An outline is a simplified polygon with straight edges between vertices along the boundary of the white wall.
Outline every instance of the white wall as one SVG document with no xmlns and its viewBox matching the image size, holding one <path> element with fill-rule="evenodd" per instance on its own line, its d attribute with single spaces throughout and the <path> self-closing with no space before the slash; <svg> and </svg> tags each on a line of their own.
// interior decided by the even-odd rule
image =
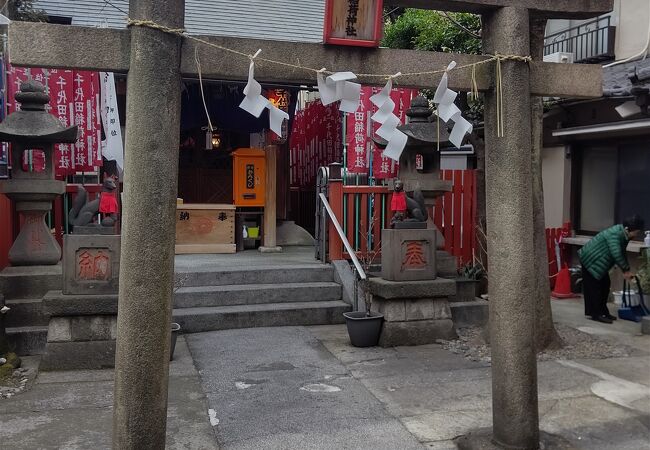
<svg viewBox="0 0 650 450">
<path fill-rule="evenodd" d="M 628 58 L 642 51 L 646 42 L 650 25 L 650 0 L 615 0 L 615 6 L 618 10 L 618 22 L 616 30 L 616 59 L 619 60 Z"/>
<path fill-rule="evenodd" d="M 542 172 L 544 195 L 544 208 L 546 227 L 560 227 L 566 222 L 570 220 L 570 199 L 571 177 L 571 160 L 565 157 L 566 152 L 564 146 L 556 147 L 544 148 L 542 152 Z"/>
</svg>

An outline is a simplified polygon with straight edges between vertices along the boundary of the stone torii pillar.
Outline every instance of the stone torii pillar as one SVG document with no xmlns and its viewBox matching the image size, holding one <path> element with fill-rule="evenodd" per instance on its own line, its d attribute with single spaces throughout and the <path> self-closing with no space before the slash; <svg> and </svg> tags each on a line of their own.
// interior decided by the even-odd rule
<svg viewBox="0 0 650 450">
<path fill-rule="evenodd" d="M 175 203 L 177 183 L 180 99 L 180 76 L 196 77 L 195 48 L 202 62 L 202 74 L 205 79 L 246 80 L 249 60 L 162 31 L 139 27 L 121 30 L 16 22 L 9 27 L 9 46 L 12 64 L 26 66 L 128 72 L 125 198 L 120 281 L 114 424 L 114 448 L 137 449 L 164 448 L 168 370 L 169 328 L 172 292 Z M 532 344 L 535 309 L 531 306 L 528 273 L 533 252 L 532 235 L 533 229 L 530 180 L 530 95 L 562 97 L 598 97 L 602 95 L 602 74 L 599 66 L 505 61 L 503 67 L 505 137 L 496 137 L 493 64 L 478 66 L 475 77 L 479 91 L 488 92 L 486 103 L 487 184 L 489 213 L 491 284 L 490 316 L 493 351 L 493 441 L 517 449 L 538 448 L 538 429 L 535 353 Z M 207 36 L 203 40 L 251 54 L 261 48 L 265 58 L 289 62 L 299 60 L 303 66 L 366 73 L 422 72 L 445 68 L 452 59 L 461 65 L 484 60 L 487 56 L 386 49 L 345 48 L 303 43 Z M 486 50 L 528 56 L 529 18 L 589 18 L 612 10 L 612 0 L 392 0 L 395 6 L 470 12 L 484 15 Z M 131 19 L 150 20 L 171 28 L 183 28 L 184 0 L 130 0 Z M 256 79 L 263 83 L 314 84 L 315 74 L 306 70 L 263 64 L 256 68 Z M 401 76 L 401 86 L 432 89 L 440 78 L 429 75 Z M 457 70 L 450 76 L 449 88 L 470 91 L 472 83 L 470 70 Z M 365 84 L 384 83 L 379 79 L 358 77 Z"/>
<path fill-rule="evenodd" d="M 178 151 L 180 135 L 181 89 L 180 63 L 181 37 L 148 28 L 136 27 L 131 30 L 130 49 L 130 69 L 128 75 L 126 121 L 128 125 L 125 142 L 125 174 L 117 330 L 113 431 L 113 449 L 165 449 L 166 435 L 168 376 L 174 263 L 175 221 L 178 171 Z M 184 0 L 130 0 L 130 19 L 151 20 L 172 28 L 184 28 Z"/>
<path fill-rule="evenodd" d="M 485 98 L 486 186 L 487 236 L 490 279 L 489 325 L 492 365 L 493 440 L 506 448 L 537 449 L 539 444 L 539 431 L 535 334 L 533 330 L 536 310 L 531 271 L 534 266 L 534 233 L 532 204 L 531 105 L 529 68 L 524 62 L 504 61 L 502 67 L 504 114 L 503 120 L 504 130 L 503 137 L 497 137 L 497 94 L 493 91 L 487 92 Z M 529 41 L 529 13 L 525 8 L 505 7 L 483 16 L 483 40 L 485 51 L 492 54 L 528 55 L 530 50 Z"/>
</svg>

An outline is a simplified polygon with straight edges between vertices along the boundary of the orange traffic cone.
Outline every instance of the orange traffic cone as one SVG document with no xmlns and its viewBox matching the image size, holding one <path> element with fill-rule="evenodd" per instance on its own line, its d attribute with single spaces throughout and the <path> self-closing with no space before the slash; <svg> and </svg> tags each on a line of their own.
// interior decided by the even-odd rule
<svg viewBox="0 0 650 450">
<path fill-rule="evenodd" d="M 569 268 L 565 266 L 558 272 L 555 287 L 551 294 L 552 298 L 561 299 L 576 297 L 576 295 L 571 292 L 571 280 Z"/>
</svg>

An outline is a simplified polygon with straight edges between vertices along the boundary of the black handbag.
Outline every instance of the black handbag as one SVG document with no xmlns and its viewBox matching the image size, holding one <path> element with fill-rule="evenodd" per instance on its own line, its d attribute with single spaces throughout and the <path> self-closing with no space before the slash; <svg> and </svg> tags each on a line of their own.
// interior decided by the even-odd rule
<svg viewBox="0 0 650 450">
<path fill-rule="evenodd" d="M 642 317 L 650 314 L 650 310 L 644 301 L 644 297 L 640 282 L 637 276 L 635 279 L 639 295 L 639 304 L 634 306 L 631 305 L 631 283 L 624 279 L 622 303 L 622 307 L 618 311 L 618 315 L 620 319 L 632 321 L 636 322 L 640 322 Z"/>
</svg>

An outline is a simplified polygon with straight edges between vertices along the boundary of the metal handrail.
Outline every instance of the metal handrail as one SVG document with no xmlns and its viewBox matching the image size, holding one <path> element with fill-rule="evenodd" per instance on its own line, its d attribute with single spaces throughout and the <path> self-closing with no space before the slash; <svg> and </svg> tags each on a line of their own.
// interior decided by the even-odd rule
<svg viewBox="0 0 650 450">
<path fill-rule="evenodd" d="M 350 256 L 355 268 L 358 275 L 361 280 L 366 280 L 367 278 L 366 274 L 361 265 L 345 234 L 334 213 L 324 193 L 320 193 L 319 197 L 325 207 L 327 213 L 332 221 L 337 232 L 343 243 L 346 250 Z"/>
<path fill-rule="evenodd" d="M 556 37 L 564 35 L 567 39 L 570 37 L 574 37 L 588 32 L 606 28 L 610 26 L 611 22 L 611 16 L 602 16 L 592 20 L 572 27 L 566 28 L 549 35 L 545 36 L 544 41 L 550 41 L 550 43 L 557 42 Z M 596 29 L 592 31 L 589 27 L 593 24 L 596 24 Z M 571 31 L 578 30 L 575 36 L 571 36 Z M 605 25 L 601 27 L 599 23 L 605 21 Z M 586 32 L 581 32 L 579 31 L 584 28 Z M 564 40 L 563 38 L 558 40 Z"/>
<path fill-rule="evenodd" d="M 602 16 L 592 20 L 545 36 L 544 41 L 544 56 L 556 52 L 568 52 L 573 54 L 576 62 L 583 62 L 613 56 L 614 34 L 610 16 Z"/>
</svg>

